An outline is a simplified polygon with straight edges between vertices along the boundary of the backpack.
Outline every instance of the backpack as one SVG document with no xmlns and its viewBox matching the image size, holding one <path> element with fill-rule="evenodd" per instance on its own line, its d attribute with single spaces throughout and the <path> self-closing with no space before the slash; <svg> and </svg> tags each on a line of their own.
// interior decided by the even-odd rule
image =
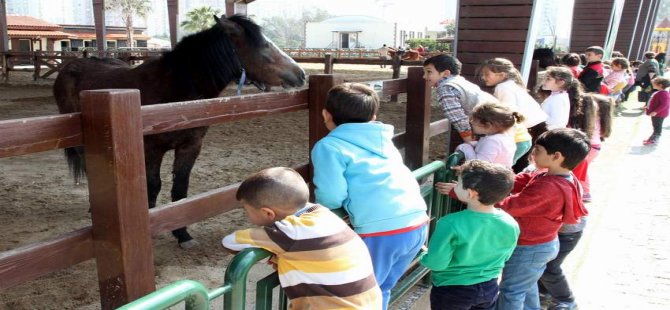
<svg viewBox="0 0 670 310">
<path fill-rule="evenodd" d="M 495 103 L 499 102 L 494 96 L 486 92 L 481 90 L 477 85 L 468 81 L 461 76 L 457 76 L 446 84 L 458 90 L 461 95 L 459 97 L 462 106 L 467 115 L 470 115 L 475 106 L 485 103 Z"/>
</svg>

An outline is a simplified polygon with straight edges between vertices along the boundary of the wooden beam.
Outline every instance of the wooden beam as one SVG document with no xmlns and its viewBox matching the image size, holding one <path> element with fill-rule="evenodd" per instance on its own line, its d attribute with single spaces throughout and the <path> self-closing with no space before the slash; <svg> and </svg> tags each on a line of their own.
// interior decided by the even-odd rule
<svg viewBox="0 0 670 310">
<path fill-rule="evenodd" d="M 168 16 L 170 32 L 170 37 L 171 47 L 174 48 L 178 41 L 178 17 L 179 11 L 178 0 L 167 0 Z"/>
<path fill-rule="evenodd" d="M 81 121 L 79 113 L 67 114 L 0 121 L 0 154 L 0 158 L 15 156 L 81 145 L 82 141 L 81 128 Z"/>
<path fill-rule="evenodd" d="M 9 39 L 7 31 L 8 25 L 7 27 L 6 0 L 0 0 L 0 53 L 8 52 L 9 48 Z"/>
<path fill-rule="evenodd" d="M 407 105 L 406 120 L 405 145 L 405 163 L 412 171 L 419 168 L 428 162 L 430 130 L 431 108 L 431 91 L 430 87 L 423 78 L 423 67 L 409 67 L 407 75 Z"/>
<path fill-rule="evenodd" d="M 621 20 L 616 42 L 613 50 L 622 52 L 627 57 L 629 56 L 630 50 L 633 43 L 633 38 L 637 19 L 640 12 L 643 0 L 626 0 L 624 3 L 624 8 L 622 14 Z"/>
<path fill-rule="evenodd" d="M 140 101 L 140 94 L 138 90 L 97 90 L 81 92 L 82 110 L 81 114 L 84 140 L 85 154 L 93 232 L 94 252 L 97 267 L 102 309 L 114 309 L 143 296 L 155 290 L 152 244 L 149 225 L 148 207 Z"/>
<path fill-rule="evenodd" d="M 96 31 L 96 45 L 99 52 L 105 51 L 106 47 L 106 33 L 105 10 L 105 0 L 92 0 L 93 4 L 94 14 L 94 20 Z"/>
</svg>

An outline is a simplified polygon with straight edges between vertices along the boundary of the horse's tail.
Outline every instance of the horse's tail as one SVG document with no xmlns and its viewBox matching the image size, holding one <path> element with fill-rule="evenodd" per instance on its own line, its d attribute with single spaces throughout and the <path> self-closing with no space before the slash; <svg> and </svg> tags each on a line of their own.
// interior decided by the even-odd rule
<svg viewBox="0 0 670 310">
<path fill-rule="evenodd" d="M 68 148 L 64 150 L 70 172 L 71 172 L 74 178 L 76 183 L 79 184 L 81 180 L 86 174 L 85 165 L 84 148 L 81 146 Z"/>
</svg>

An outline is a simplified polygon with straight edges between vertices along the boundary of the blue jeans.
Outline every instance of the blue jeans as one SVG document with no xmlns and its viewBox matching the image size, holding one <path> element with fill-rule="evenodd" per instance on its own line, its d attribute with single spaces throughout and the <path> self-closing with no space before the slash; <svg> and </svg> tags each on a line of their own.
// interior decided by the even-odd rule
<svg viewBox="0 0 670 310">
<path fill-rule="evenodd" d="M 471 285 L 434 286 L 431 290 L 430 296 L 431 310 L 462 310 L 479 309 L 483 310 L 494 309 L 499 287 L 498 289 L 497 277 L 488 281 Z"/>
<path fill-rule="evenodd" d="M 362 238 L 369 250 L 372 260 L 375 276 L 382 292 L 383 300 L 383 310 L 387 309 L 390 297 L 390 292 L 397 282 L 407 269 L 409 265 L 416 256 L 426 241 L 427 237 L 428 225 L 423 225 L 422 227 L 406 232 L 392 235 L 367 237 Z"/>
<path fill-rule="evenodd" d="M 500 286 L 500 292 L 496 309 L 501 310 L 540 310 L 540 305 L 537 282 L 542 275 L 548 262 L 556 258 L 559 250 L 559 243 L 558 238 L 549 242 L 536 245 L 526 246 L 517 246 L 512 255 L 503 268 L 502 279 Z"/>
</svg>

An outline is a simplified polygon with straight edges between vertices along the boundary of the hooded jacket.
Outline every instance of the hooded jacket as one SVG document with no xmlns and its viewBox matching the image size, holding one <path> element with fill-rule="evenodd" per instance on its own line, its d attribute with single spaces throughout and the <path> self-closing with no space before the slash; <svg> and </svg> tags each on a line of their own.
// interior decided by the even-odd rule
<svg viewBox="0 0 670 310">
<path fill-rule="evenodd" d="M 548 242 L 555 238 L 562 224 L 577 224 L 581 217 L 588 214 L 582 201 L 581 189 L 577 179 L 573 176 L 570 181 L 565 176 L 553 175 L 546 175 L 546 173 L 521 173 L 516 176 L 512 194 L 496 205 L 513 216 L 520 226 L 521 233 L 517 245 L 535 245 Z"/>
<path fill-rule="evenodd" d="M 401 155 L 392 142 L 393 126 L 375 122 L 366 123 L 347 123 L 339 125 L 325 137 L 318 141 L 311 152 L 311 157 L 314 168 L 314 179 L 316 202 L 331 209 L 343 208 L 347 211 L 355 231 L 360 234 L 372 234 L 397 230 L 420 225 L 428 221 L 425 203 L 420 193 L 419 186 L 410 170 L 404 165 Z"/>
</svg>

